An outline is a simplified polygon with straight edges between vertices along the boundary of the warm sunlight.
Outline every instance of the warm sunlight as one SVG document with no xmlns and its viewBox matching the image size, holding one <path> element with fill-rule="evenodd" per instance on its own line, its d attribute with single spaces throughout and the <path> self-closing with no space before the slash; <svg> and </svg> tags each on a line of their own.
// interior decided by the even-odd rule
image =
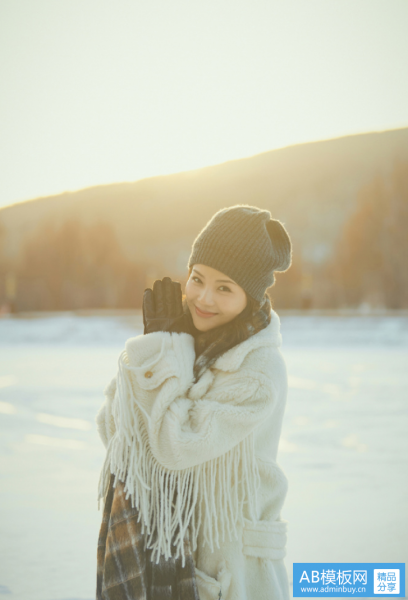
<svg viewBox="0 0 408 600">
<path fill-rule="evenodd" d="M 404 0 L 393 0 L 392 7 L 382 0 L 330 2 L 326 0 L 244 3 L 211 1 L 199 3 L 154 0 L 147 3 L 125 1 L 120 4 L 95 0 L 50 2 L 22 0 L 18 2 L 5 0 L 0 6 L 0 35 L 2 99 L 0 146 L 3 166 L 0 187 L 0 207 L 21 200 L 104 183 L 126 181 L 203 167 L 293 144 L 351 134 L 404 127 L 408 124 L 408 79 L 404 76 L 408 55 L 407 27 L 408 5 Z"/>
<path fill-rule="evenodd" d="M 0 441 L 0 596 L 21 600 L 290 600 L 303 597 L 404 596 L 408 532 L 407 501 L 408 198 L 408 0 L 0 0 Z"/>
</svg>

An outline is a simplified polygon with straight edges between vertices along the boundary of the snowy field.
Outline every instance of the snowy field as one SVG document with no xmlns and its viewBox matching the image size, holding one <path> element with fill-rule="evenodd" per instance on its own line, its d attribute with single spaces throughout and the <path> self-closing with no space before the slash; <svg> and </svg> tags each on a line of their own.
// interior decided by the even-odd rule
<svg viewBox="0 0 408 600">
<path fill-rule="evenodd" d="M 278 461 L 289 479 L 289 490 L 282 517 L 290 523 L 286 564 L 291 581 L 293 562 L 408 562 L 408 316 L 292 316 L 281 313 L 282 349 L 288 367 L 290 387 Z M 0 533 L 0 595 L 15 600 L 94 600 L 96 575 L 96 546 L 101 516 L 97 509 L 97 481 L 105 452 L 94 425 L 94 416 L 103 399 L 102 390 L 115 374 L 117 358 L 127 338 L 141 333 L 141 316 L 80 316 L 69 313 L 39 318 L 0 318 Z"/>
</svg>

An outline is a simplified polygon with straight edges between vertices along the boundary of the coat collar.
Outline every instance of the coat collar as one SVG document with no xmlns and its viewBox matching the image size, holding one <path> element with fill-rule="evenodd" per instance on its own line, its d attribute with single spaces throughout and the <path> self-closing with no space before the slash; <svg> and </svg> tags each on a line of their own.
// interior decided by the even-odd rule
<svg viewBox="0 0 408 600">
<path fill-rule="evenodd" d="M 248 353 L 256 348 L 263 346 L 281 346 L 282 340 L 280 330 L 280 319 L 277 313 L 271 308 L 271 320 L 267 327 L 230 349 L 223 354 L 213 363 L 212 367 L 225 371 L 237 371 Z"/>
</svg>

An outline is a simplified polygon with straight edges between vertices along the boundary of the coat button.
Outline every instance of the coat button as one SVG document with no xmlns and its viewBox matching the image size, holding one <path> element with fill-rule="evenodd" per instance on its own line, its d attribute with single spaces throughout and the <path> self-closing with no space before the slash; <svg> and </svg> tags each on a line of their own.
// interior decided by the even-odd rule
<svg viewBox="0 0 408 600">
<path fill-rule="evenodd" d="M 150 371 L 148 371 L 143 375 L 147 378 L 151 378 L 153 375 L 154 374 Z"/>
</svg>

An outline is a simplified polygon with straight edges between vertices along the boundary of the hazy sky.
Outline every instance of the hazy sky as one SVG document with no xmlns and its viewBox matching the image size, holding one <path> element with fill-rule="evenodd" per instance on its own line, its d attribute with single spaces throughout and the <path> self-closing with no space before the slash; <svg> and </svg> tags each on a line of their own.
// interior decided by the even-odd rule
<svg viewBox="0 0 408 600">
<path fill-rule="evenodd" d="M 296 143 L 363 132 L 408 126 L 408 0 L 0 0 L 0 153 L 1 157 L 0 206 L 21 200 L 102 183 L 137 180 L 144 177 L 192 169 Z"/>
</svg>

